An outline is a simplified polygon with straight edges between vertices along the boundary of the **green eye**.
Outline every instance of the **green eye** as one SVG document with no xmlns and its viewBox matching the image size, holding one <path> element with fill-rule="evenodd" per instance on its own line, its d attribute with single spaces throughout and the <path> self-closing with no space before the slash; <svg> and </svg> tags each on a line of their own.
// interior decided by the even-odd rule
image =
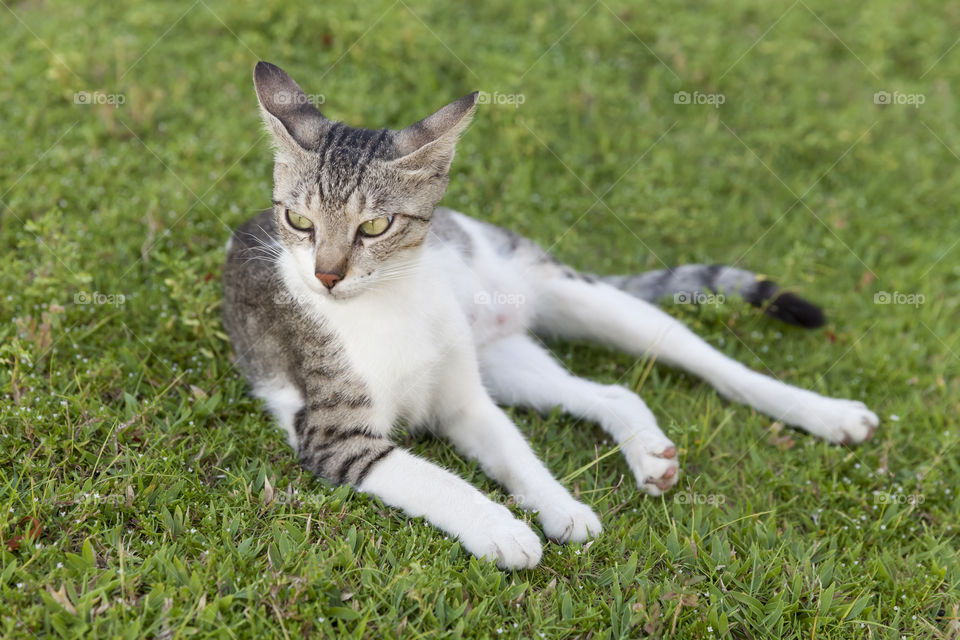
<svg viewBox="0 0 960 640">
<path fill-rule="evenodd" d="M 287 220 L 291 226 L 296 229 L 304 231 L 312 229 L 314 225 L 309 219 L 288 209 L 287 208 L 286 213 Z"/>
<path fill-rule="evenodd" d="M 385 232 L 390 226 L 393 220 L 393 216 L 384 216 L 362 223 L 359 227 L 359 231 L 362 236 L 369 237 L 379 236 Z"/>
</svg>

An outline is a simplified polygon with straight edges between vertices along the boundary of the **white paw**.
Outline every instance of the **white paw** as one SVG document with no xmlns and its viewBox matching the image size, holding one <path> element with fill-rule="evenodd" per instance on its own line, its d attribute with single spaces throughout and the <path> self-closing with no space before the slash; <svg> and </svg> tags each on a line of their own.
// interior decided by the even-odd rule
<svg viewBox="0 0 960 640">
<path fill-rule="evenodd" d="M 560 543 L 579 542 L 598 536 L 602 529 L 601 523 L 598 517 L 588 506 L 574 500 L 568 500 L 560 504 L 552 504 L 538 510 L 538 518 L 547 538 Z"/>
<path fill-rule="evenodd" d="M 658 427 L 654 415 L 641 399 L 627 389 L 616 385 L 609 385 L 599 391 L 598 396 L 604 399 L 610 412 L 608 431 L 621 431 L 620 426 L 631 425 L 631 434 L 622 441 L 621 450 L 634 474 L 639 488 L 652 496 L 659 496 L 678 482 L 679 472 L 676 450 L 673 444 Z"/>
<path fill-rule="evenodd" d="M 853 444 L 860 443 L 871 437 L 879 424 L 878 416 L 866 407 L 862 402 L 843 399 L 817 397 L 815 401 L 808 404 L 798 419 L 801 428 L 830 442 L 840 444 Z"/>
<path fill-rule="evenodd" d="M 475 528 L 458 536 L 464 547 L 475 556 L 495 561 L 499 569 L 514 570 L 534 567 L 541 560 L 542 546 L 539 538 L 527 524 L 515 518 L 507 508 L 500 505 L 494 505 L 489 515 L 481 519 Z"/>
<path fill-rule="evenodd" d="M 679 479 L 679 467 L 676 448 L 661 432 L 639 432 L 623 443 L 622 450 L 635 477 L 639 488 L 652 496 L 658 496 L 675 485 Z"/>
</svg>

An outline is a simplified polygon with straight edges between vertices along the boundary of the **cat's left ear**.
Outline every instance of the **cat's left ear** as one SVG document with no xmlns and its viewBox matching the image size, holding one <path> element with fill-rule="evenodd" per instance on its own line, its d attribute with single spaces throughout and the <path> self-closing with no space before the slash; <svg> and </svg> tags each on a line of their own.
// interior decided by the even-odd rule
<svg viewBox="0 0 960 640">
<path fill-rule="evenodd" d="M 393 161 L 394 165 L 404 170 L 429 172 L 434 175 L 446 176 L 454 157 L 457 140 L 469 124 L 474 113 L 479 92 L 474 92 L 447 105 L 428 117 L 396 133 L 395 145 L 400 157 Z"/>
</svg>

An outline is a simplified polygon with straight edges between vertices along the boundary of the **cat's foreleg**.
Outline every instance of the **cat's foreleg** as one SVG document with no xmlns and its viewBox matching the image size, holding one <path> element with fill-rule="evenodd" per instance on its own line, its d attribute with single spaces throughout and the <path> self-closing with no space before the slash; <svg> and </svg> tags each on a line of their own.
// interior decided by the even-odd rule
<svg viewBox="0 0 960 640">
<path fill-rule="evenodd" d="M 482 385 L 475 358 L 462 358 L 452 365 L 438 394 L 440 399 L 436 417 L 437 428 L 460 451 L 479 462 L 485 473 L 506 488 L 521 508 L 536 511 L 546 537 L 561 542 L 579 542 L 598 535 L 601 530 L 600 520 L 589 507 L 578 501 L 558 482 L 534 453 L 513 422 L 494 402 Z"/>
<path fill-rule="evenodd" d="M 539 562 L 542 552 L 540 539 L 526 523 L 514 517 L 505 506 L 496 504 L 467 482 L 454 474 L 403 449 L 394 448 L 357 487 L 362 491 L 375 495 L 388 504 L 402 510 L 410 516 L 421 516 L 435 526 L 457 537 L 466 550 L 476 556 L 491 559 L 502 569 L 516 569 L 531 568 Z"/>
<path fill-rule="evenodd" d="M 362 397 L 324 395 L 319 391 L 307 397 L 306 404 L 295 417 L 296 445 L 301 462 L 305 468 L 336 484 L 347 483 L 414 517 L 422 517 L 433 525 L 455 536 L 469 553 L 493 560 L 503 569 L 531 568 L 539 562 L 542 550 L 540 539 L 526 523 L 514 517 L 506 507 L 496 504 L 468 483 L 454 474 L 395 446 L 368 420 L 367 409 Z"/>
</svg>

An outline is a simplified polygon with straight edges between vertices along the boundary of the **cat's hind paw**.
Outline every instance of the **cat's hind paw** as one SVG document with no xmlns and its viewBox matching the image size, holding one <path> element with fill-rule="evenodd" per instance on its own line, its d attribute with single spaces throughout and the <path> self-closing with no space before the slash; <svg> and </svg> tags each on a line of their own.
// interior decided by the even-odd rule
<svg viewBox="0 0 960 640">
<path fill-rule="evenodd" d="M 679 481 L 679 467 L 677 449 L 665 436 L 660 435 L 645 441 L 625 443 L 624 454 L 635 477 L 639 488 L 651 496 L 658 496 L 673 487 Z"/>
<path fill-rule="evenodd" d="M 802 418 L 801 428 L 832 443 L 849 445 L 862 443 L 871 437 L 879 425 L 879 417 L 862 402 L 835 398 L 820 398 L 817 402 L 810 405 Z"/>
</svg>

